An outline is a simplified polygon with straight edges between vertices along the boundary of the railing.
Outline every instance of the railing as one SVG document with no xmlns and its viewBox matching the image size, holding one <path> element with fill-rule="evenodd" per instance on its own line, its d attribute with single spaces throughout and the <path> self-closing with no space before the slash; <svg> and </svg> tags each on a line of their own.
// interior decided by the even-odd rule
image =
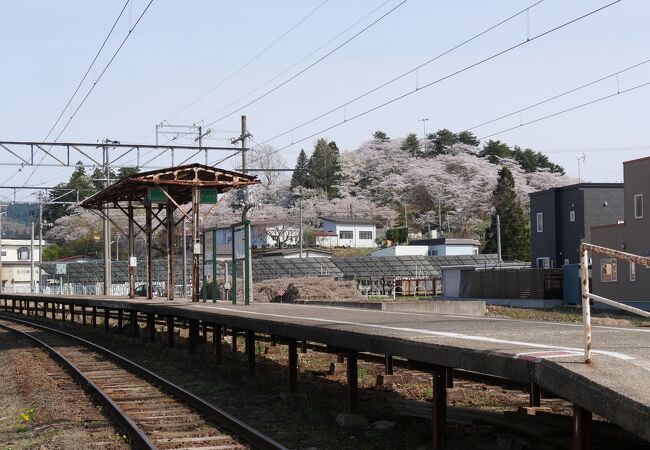
<svg viewBox="0 0 650 450">
<path fill-rule="evenodd" d="M 636 255 L 591 244 L 583 243 L 580 248 L 581 252 L 581 271 L 582 293 L 582 307 L 584 331 L 585 343 L 585 362 L 589 364 L 592 360 L 591 356 L 592 348 L 592 337 L 591 322 L 590 299 L 605 304 L 639 315 L 650 318 L 650 312 L 646 311 L 594 294 L 589 291 L 589 261 L 588 252 L 624 260 L 643 266 L 650 267 L 650 258 Z"/>
</svg>

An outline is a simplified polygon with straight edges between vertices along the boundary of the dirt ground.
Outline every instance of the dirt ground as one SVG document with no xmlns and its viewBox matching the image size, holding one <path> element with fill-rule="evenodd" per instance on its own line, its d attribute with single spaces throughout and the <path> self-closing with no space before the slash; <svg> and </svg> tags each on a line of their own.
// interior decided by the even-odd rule
<svg viewBox="0 0 650 450">
<path fill-rule="evenodd" d="M 4 450 L 33 449 L 45 450 L 110 449 L 123 449 L 128 448 L 122 436 L 101 413 L 101 407 L 96 405 L 62 368 L 43 351 L 35 347 L 29 342 L 5 330 L 0 330 L 0 449 Z"/>
<path fill-rule="evenodd" d="M 487 315 L 490 317 L 509 318 L 521 320 L 549 321 L 579 323 L 582 323 L 582 314 L 579 308 L 566 307 L 550 310 L 546 310 L 527 308 L 518 308 L 489 305 L 487 307 Z M 630 327 L 650 327 L 650 319 L 622 312 L 607 310 L 592 309 L 592 325 L 599 326 Z"/>
</svg>

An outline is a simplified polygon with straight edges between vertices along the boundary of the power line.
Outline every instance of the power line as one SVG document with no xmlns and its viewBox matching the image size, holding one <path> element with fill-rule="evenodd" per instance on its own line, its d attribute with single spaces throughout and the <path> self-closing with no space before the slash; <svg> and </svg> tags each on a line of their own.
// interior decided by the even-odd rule
<svg viewBox="0 0 650 450">
<path fill-rule="evenodd" d="M 154 0 L 150 0 L 140 15 L 114 53 L 82 100 L 72 114 L 61 131 L 58 134 L 54 141 L 57 142 L 86 101 L 113 62 L 134 30 L 150 7 Z M 25 182 L 25 184 L 30 180 L 47 155 L 47 153 L 45 153 L 39 162 L 34 168 Z"/>
<path fill-rule="evenodd" d="M 481 140 L 500 134 L 510 131 L 535 123 L 551 118 L 603 101 L 619 95 L 631 92 L 650 85 L 650 81 L 622 90 L 618 90 L 617 92 L 594 99 L 584 103 L 559 111 L 538 118 L 527 122 L 523 122 L 519 125 L 507 128 L 484 136 L 479 139 Z"/>
<path fill-rule="evenodd" d="M 500 120 L 531 109 L 557 99 L 570 94 L 591 86 L 603 81 L 644 65 L 650 62 L 650 58 L 638 63 L 597 79 L 550 97 L 525 107 L 512 112 L 478 124 L 466 129 L 468 131 L 496 122 Z"/>
<path fill-rule="evenodd" d="M 219 122 L 230 116 L 239 112 L 255 103 L 284 86 L 296 78 L 315 66 L 352 41 L 382 20 L 407 2 L 409 0 L 403 0 L 395 6 L 355 34 L 318 59 L 287 79 L 244 105 L 209 123 L 205 126 L 209 126 Z"/>
<path fill-rule="evenodd" d="M 385 102 L 327 127 L 317 132 L 300 139 L 273 151 L 278 152 L 297 144 L 322 134 L 344 124 L 396 102 L 415 93 L 439 83 L 496 58 L 541 38 L 606 9 L 622 1 L 623 0 L 616 0 L 607 4 L 559 25 L 549 29 L 539 34 L 509 47 L 451 73 L 444 76 L 422 86 L 406 92 Z M 226 160 L 227 158 L 219 161 L 217 164 Z"/>
<path fill-rule="evenodd" d="M 131 0 L 127 0 L 118 15 L 97 52 L 88 67 L 65 106 L 43 140 L 46 141 L 60 121 L 63 115 L 70 105 L 83 84 L 106 44 L 127 7 Z"/>
<path fill-rule="evenodd" d="M 307 14 L 282 34 L 263 49 L 238 68 L 188 104 L 175 112 L 166 119 L 164 120 L 168 120 L 185 111 L 213 92 L 245 69 L 251 64 L 258 59 L 304 22 L 308 19 L 326 4 L 330 0 L 324 0 Z"/>
<path fill-rule="evenodd" d="M 276 135 L 262 142 L 262 144 L 266 143 L 293 132 L 354 103 L 413 73 L 445 56 L 450 53 L 466 45 L 524 13 L 543 2 L 545 0 L 540 0 L 526 8 L 519 11 L 476 34 L 455 45 L 421 64 L 371 89 L 342 104 L 296 126 L 290 129 Z"/>
</svg>

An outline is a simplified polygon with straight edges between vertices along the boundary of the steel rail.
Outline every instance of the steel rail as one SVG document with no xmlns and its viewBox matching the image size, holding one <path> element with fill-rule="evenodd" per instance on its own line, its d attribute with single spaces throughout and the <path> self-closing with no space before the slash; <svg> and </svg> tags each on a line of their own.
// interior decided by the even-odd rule
<svg viewBox="0 0 650 450">
<path fill-rule="evenodd" d="M 138 449 L 147 449 L 156 450 L 156 446 L 128 415 L 125 411 L 120 408 L 106 393 L 87 377 L 68 359 L 47 343 L 28 333 L 0 323 L 0 328 L 19 334 L 37 343 L 47 351 L 81 384 L 83 388 L 93 396 L 98 397 L 101 403 L 108 409 L 111 416 L 128 436 L 129 436 L 132 446 Z M 9 317 L 4 315 L 0 315 L 1 319 L 25 324 L 39 328 L 26 321 Z"/>
<path fill-rule="evenodd" d="M 186 403 L 235 435 L 260 450 L 288 450 L 286 447 L 230 414 L 224 410 L 175 384 L 134 362 L 104 347 L 72 334 L 40 324 L 10 316 L 0 313 L 0 318 L 57 334 L 74 340 L 101 353 L 133 373 L 154 384 L 169 394 Z M 156 448 L 152 442 L 152 447 L 145 448 Z M 68 364 L 72 363 L 66 360 Z"/>
</svg>

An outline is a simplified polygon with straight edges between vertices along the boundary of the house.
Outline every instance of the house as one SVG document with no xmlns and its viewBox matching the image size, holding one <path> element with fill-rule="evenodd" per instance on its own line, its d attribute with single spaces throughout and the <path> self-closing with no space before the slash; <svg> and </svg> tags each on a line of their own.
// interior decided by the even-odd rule
<svg viewBox="0 0 650 450">
<path fill-rule="evenodd" d="M 370 255 L 374 257 L 399 256 L 427 256 L 429 251 L 429 247 L 425 245 L 396 245 L 374 250 Z"/>
<path fill-rule="evenodd" d="M 591 226 L 591 240 L 593 244 L 645 257 L 650 256 L 650 211 L 645 206 L 645 200 L 650 199 L 650 157 L 624 162 L 624 211 L 623 220 L 604 225 Z M 595 294 L 621 302 L 632 303 L 637 307 L 650 310 L 650 267 L 638 267 L 633 263 L 595 254 L 592 254 L 592 290 Z"/>
<path fill-rule="evenodd" d="M 582 242 L 591 242 L 591 227 L 616 222 L 623 219 L 623 183 L 580 183 L 572 185 L 530 193 L 531 247 L 532 266 L 540 268 L 558 268 L 568 264 L 579 264 L 579 247 Z"/>
<path fill-rule="evenodd" d="M 317 233 L 317 243 L 329 241 L 330 247 L 333 239 L 335 247 L 368 248 L 376 248 L 377 228 L 376 224 L 373 220 L 351 217 L 325 216 L 319 218 L 322 226 L 314 231 L 323 235 L 320 239 Z"/>
<path fill-rule="evenodd" d="M 31 272 L 31 240 L 27 239 L 2 239 L 2 246 L 1 250 L 2 258 L 2 269 L 1 273 L 2 285 L 5 291 L 12 292 L 29 292 L 32 275 Z M 40 260 L 40 246 L 37 239 L 34 243 L 34 256 L 35 266 L 33 275 L 35 287 L 38 287 L 40 277 L 39 273 L 38 264 Z"/>
<path fill-rule="evenodd" d="M 480 242 L 474 239 L 456 238 L 435 238 L 431 239 L 422 239 L 412 240 L 409 242 L 409 246 L 428 246 L 428 256 L 446 256 L 469 255 L 475 255 L 479 253 Z"/>
</svg>

